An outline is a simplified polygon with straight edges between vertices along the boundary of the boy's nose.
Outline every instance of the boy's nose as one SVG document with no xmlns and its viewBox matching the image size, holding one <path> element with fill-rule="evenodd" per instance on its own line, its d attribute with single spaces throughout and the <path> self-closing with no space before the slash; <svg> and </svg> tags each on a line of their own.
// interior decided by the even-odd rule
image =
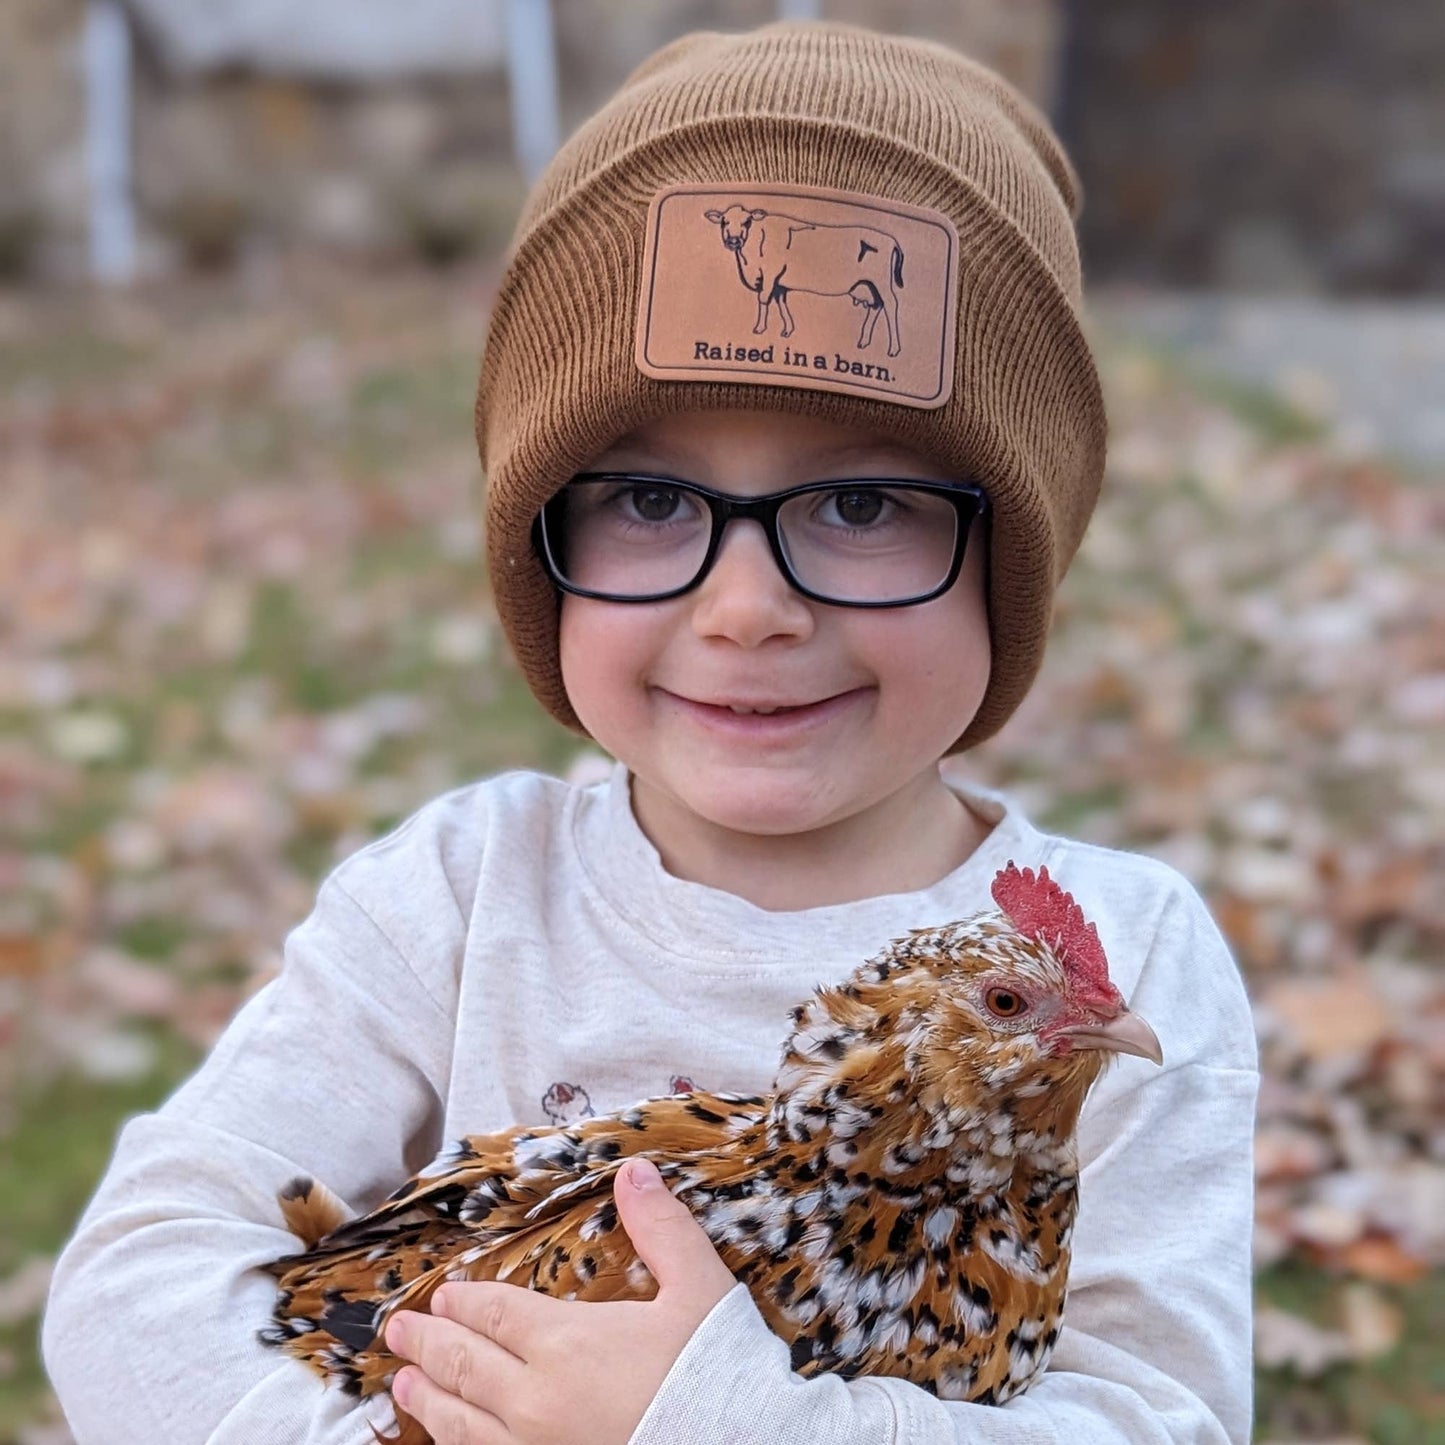
<svg viewBox="0 0 1445 1445">
<path fill-rule="evenodd" d="M 723 636 L 743 646 L 754 647 L 774 636 L 805 637 L 814 629 L 814 617 L 809 601 L 793 589 L 778 568 L 761 523 L 751 519 L 736 519 L 727 526 L 712 568 L 694 593 L 692 625 L 699 636 Z"/>
</svg>

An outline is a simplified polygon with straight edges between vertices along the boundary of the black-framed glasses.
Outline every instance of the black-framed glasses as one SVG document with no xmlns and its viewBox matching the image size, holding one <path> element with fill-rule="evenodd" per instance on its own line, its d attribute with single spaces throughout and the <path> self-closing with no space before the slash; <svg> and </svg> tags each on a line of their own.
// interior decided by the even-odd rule
<svg viewBox="0 0 1445 1445">
<path fill-rule="evenodd" d="M 912 605 L 939 597 L 957 580 L 972 523 L 987 513 L 987 496 L 979 485 L 871 477 L 814 482 L 758 497 L 736 497 L 693 483 L 654 474 L 589 472 L 577 475 L 545 505 L 533 528 L 534 545 L 552 582 L 570 594 L 618 602 L 655 602 L 682 595 L 699 585 L 715 562 L 727 524 L 737 517 L 761 523 L 778 567 L 793 588 L 814 601 L 839 606 L 877 608 Z"/>
</svg>

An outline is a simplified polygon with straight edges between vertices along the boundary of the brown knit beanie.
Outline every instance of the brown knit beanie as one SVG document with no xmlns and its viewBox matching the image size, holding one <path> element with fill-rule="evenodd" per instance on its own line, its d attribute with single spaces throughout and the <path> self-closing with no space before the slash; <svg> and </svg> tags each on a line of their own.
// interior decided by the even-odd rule
<svg viewBox="0 0 1445 1445">
<path fill-rule="evenodd" d="M 656 52 L 560 151 L 534 189 L 520 220 L 490 324 L 475 413 L 485 479 L 487 557 L 499 616 L 531 688 L 554 717 L 581 731 L 564 689 L 558 658 L 558 599 L 533 550 L 529 532 L 542 505 L 578 470 L 639 423 L 674 412 L 747 407 L 805 413 L 886 435 L 987 488 L 992 506 L 988 604 L 993 668 L 980 710 L 956 746 L 966 748 L 997 732 L 1025 695 L 1041 663 L 1055 588 L 1074 554 L 1097 497 L 1105 454 L 1105 419 L 1095 367 L 1079 323 L 1080 273 L 1073 227 L 1080 192 L 1069 162 L 1039 113 L 994 73 L 941 46 L 833 24 L 777 24 L 744 35 L 692 34 Z"/>
</svg>

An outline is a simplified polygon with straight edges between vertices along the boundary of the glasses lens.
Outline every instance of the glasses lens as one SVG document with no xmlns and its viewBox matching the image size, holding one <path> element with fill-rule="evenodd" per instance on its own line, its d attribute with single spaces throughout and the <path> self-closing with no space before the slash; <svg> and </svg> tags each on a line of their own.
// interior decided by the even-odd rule
<svg viewBox="0 0 1445 1445">
<path fill-rule="evenodd" d="M 576 587 L 616 597 L 646 597 L 686 587 L 694 578 L 706 557 L 712 520 L 703 500 L 682 488 L 662 482 L 622 478 L 573 481 L 544 508 L 543 525 L 553 562 L 564 579 Z"/>
<path fill-rule="evenodd" d="M 798 495 L 788 500 L 779 511 L 779 526 L 786 555 L 800 583 L 817 594 L 841 602 L 899 602 L 934 591 L 944 583 L 952 569 L 961 514 L 946 494 L 891 485 L 851 483 Z"/>
</svg>

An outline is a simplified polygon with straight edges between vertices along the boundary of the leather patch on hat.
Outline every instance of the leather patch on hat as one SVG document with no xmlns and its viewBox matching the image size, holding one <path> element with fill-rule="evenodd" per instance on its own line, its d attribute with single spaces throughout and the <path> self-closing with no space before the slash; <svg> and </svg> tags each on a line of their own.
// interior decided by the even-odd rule
<svg viewBox="0 0 1445 1445">
<path fill-rule="evenodd" d="M 958 285 L 958 239 L 953 223 L 940 212 L 880 198 L 816 187 L 740 184 L 671 187 L 655 196 L 649 208 L 635 349 L 636 364 L 645 375 L 664 380 L 715 381 L 836 391 L 928 409 L 947 403 L 953 387 Z"/>
</svg>

